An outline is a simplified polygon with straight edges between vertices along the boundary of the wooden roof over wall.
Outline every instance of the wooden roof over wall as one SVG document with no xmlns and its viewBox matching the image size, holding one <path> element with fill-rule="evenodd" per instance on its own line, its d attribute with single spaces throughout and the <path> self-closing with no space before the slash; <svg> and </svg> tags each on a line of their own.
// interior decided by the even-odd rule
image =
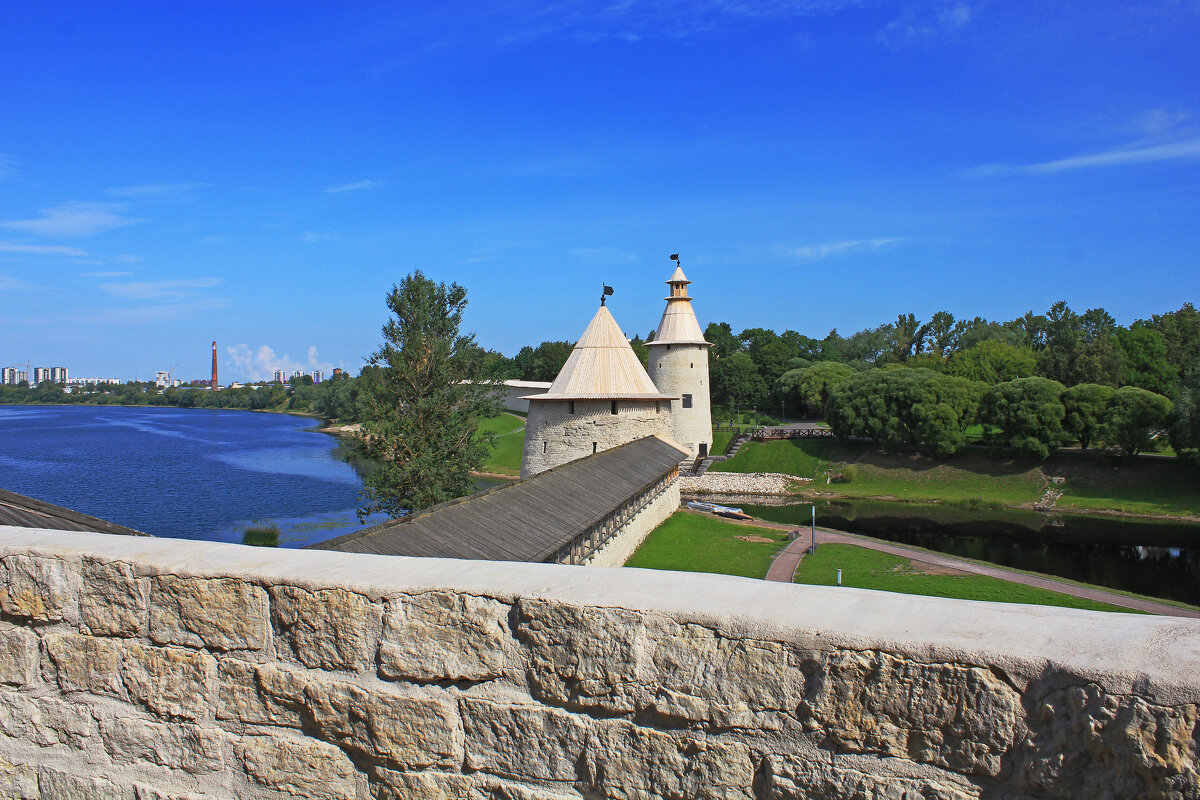
<svg viewBox="0 0 1200 800">
<path fill-rule="evenodd" d="M 0 524 L 18 527 L 55 530 L 95 532 L 126 535 L 145 536 L 149 535 L 142 532 L 68 509 L 8 491 L 0 490 Z"/>
<path fill-rule="evenodd" d="M 320 549 L 372 554 L 508 561 L 542 562 L 553 558 L 560 548 L 678 467 L 690 452 L 664 437 L 651 436 L 550 469 L 530 478 L 439 505 L 418 514 L 388 522 L 311 546 Z"/>
</svg>

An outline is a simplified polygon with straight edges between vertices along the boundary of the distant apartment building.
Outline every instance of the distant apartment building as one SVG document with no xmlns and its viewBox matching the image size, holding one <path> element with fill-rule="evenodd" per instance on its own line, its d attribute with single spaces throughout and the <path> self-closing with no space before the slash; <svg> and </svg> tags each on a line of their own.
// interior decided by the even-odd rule
<svg viewBox="0 0 1200 800">
<path fill-rule="evenodd" d="M 160 371 L 155 372 L 155 386 L 161 389 L 170 388 L 172 380 L 170 371 Z"/>
<path fill-rule="evenodd" d="M 286 383 L 288 379 L 286 371 L 282 370 L 275 370 L 273 380 L 277 383 Z"/>
<path fill-rule="evenodd" d="M 321 383 L 324 379 L 324 372 L 321 370 L 314 370 L 310 373 L 314 383 Z"/>
<path fill-rule="evenodd" d="M 30 386 L 35 386 L 39 385 L 44 381 L 51 381 L 51 368 L 45 367 L 33 368 L 33 379 Z"/>
<path fill-rule="evenodd" d="M 50 380 L 56 383 L 62 384 L 66 384 L 68 379 L 68 371 L 66 367 L 54 367 L 50 369 L 51 375 Z"/>
<path fill-rule="evenodd" d="M 335 379 L 343 375 L 343 370 L 340 368 L 334 368 L 332 372 L 332 377 Z"/>
<path fill-rule="evenodd" d="M 294 370 L 292 373 L 291 377 L 294 378 L 298 378 L 302 377 L 302 371 L 300 370 Z"/>
<path fill-rule="evenodd" d="M 14 367 L 7 367 L 0 370 L 0 385 L 14 385 L 18 384 L 17 375 L 18 370 Z"/>
<path fill-rule="evenodd" d="M 70 378 L 65 381 L 68 386 L 79 387 L 84 387 L 89 385 L 108 384 L 116 385 L 121 383 L 120 379 L 114 378 L 81 377 L 83 378 Z"/>
</svg>

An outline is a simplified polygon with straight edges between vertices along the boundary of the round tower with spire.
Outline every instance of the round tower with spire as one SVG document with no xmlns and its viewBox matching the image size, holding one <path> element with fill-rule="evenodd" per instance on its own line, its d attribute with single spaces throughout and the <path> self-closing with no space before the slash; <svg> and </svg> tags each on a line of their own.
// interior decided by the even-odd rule
<svg viewBox="0 0 1200 800">
<path fill-rule="evenodd" d="M 676 268 L 668 283 L 670 291 L 662 318 L 652 341 L 647 342 L 649 353 L 649 376 L 661 392 L 681 398 L 671 402 L 671 414 L 675 440 L 692 451 L 697 458 L 709 455 L 713 442 L 711 417 L 708 349 L 713 346 L 705 340 L 692 306 L 687 287 L 691 283 L 685 276 L 676 256 L 671 256 L 676 262 Z"/>
<path fill-rule="evenodd" d="M 679 402 L 679 395 L 660 391 L 645 370 L 609 310 L 602 304 L 547 392 L 543 394 L 529 396 L 530 408 L 527 418 L 521 477 L 528 477 L 559 465 L 651 435 L 672 436 L 671 405 Z"/>
</svg>

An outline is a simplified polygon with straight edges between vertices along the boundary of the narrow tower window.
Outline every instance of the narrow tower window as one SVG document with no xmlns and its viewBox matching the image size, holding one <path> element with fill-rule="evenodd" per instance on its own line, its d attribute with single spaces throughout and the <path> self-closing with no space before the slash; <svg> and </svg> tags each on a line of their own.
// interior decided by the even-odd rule
<svg viewBox="0 0 1200 800">
<path fill-rule="evenodd" d="M 575 414 L 575 401 L 573 400 L 569 402 L 569 414 Z"/>
<path fill-rule="evenodd" d="M 595 454 L 597 453 L 598 444 L 597 442 L 593 442 L 593 448 L 592 453 Z"/>
<path fill-rule="evenodd" d="M 611 403 L 611 415 L 618 415 L 618 401 L 614 400 Z"/>
<path fill-rule="evenodd" d="M 682 408 L 692 408 L 692 394 L 682 394 Z"/>
<path fill-rule="evenodd" d="M 691 368 L 694 368 L 694 362 L 693 362 L 689 364 L 690 369 Z"/>
<path fill-rule="evenodd" d="M 545 454 L 547 451 L 548 444 L 545 440 L 543 443 L 543 453 Z"/>
</svg>

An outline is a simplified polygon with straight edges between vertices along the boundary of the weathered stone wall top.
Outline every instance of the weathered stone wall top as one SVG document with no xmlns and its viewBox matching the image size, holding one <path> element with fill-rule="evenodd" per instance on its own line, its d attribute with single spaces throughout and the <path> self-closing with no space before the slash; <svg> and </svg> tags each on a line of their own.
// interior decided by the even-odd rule
<svg viewBox="0 0 1200 800">
<path fill-rule="evenodd" d="M 514 800 L 697 798 L 780 800 L 807 798 L 1200 798 L 1200 623 L 1190 620 L 933 599 L 847 589 L 793 586 L 717 576 L 549 565 L 401 558 L 0 528 L 0 797 L 190 800 L 197 797 Z"/>
</svg>

